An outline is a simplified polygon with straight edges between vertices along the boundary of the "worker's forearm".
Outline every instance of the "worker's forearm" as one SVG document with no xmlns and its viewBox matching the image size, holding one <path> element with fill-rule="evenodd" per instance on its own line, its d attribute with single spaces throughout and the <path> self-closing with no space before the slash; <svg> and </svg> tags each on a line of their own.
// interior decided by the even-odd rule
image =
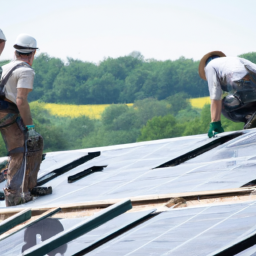
<svg viewBox="0 0 256 256">
<path fill-rule="evenodd" d="M 222 100 L 211 100 L 211 122 L 215 122 L 220 121 L 221 117 L 222 104 Z"/>
<path fill-rule="evenodd" d="M 29 125 L 33 124 L 33 121 L 32 120 L 30 108 L 27 100 L 22 100 L 22 103 L 18 104 L 17 103 L 18 110 L 19 108 L 20 115 L 23 121 L 24 125 Z"/>
</svg>

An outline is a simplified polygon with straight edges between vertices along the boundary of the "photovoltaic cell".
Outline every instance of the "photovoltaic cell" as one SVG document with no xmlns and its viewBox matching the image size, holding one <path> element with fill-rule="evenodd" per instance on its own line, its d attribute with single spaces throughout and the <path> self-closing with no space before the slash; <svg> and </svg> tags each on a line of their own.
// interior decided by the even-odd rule
<svg viewBox="0 0 256 256">
<path fill-rule="evenodd" d="M 215 190 L 233 188 L 237 188 L 242 186 L 251 181 L 256 179 L 256 158 L 254 147 L 256 142 L 248 140 L 255 137 L 256 130 L 247 130 L 244 135 L 238 137 L 203 154 L 176 166 L 153 169 L 166 162 L 207 143 L 212 140 L 203 135 L 161 140 L 144 143 L 137 143 L 128 146 L 122 145 L 113 149 L 109 148 L 102 148 L 101 155 L 79 166 L 48 182 L 44 186 L 53 186 L 53 194 L 38 198 L 34 201 L 28 203 L 24 205 L 25 207 L 48 206 L 56 207 L 56 204 L 77 203 L 111 199 L 126 198 L 148 195 Z M 68 183 L 67 178 L 94 166 L 108 166 L 101 172 L 97 172 L 83 178 L 73 183 Z M 63 162 L 59 159 L 61 153 L 48 156 L 52 163 L 56 157 L 58 165 Z M 47 171 L 52 170 L 46 159 L 43 167 L 47 167 Z M 70 151 L 73 160 L 79 151 Z M 67 152 L 65 152 L 66 164 L 68 157 Z M 85 151 L 81 151 L 79 156 L 84 155 Z"/>
<path fill-rule="evenodd" d="M 88 255 L 98 256 L 103 255 L 121 256 L 136 255 L 149 255 L 153 256 L 160 255 L 177 255 L 181 256 L 194 255 L 201 256 L 209 255 L 234 241 L 238 241 L 242 239 L 250 232 L 256 232 L 256 201 L 248 203 L 210 206 L 203 207 L 176 209 L 171 210 L 162 213 L 148 221 L 89 253 Z"/>
<path fill-rule="evenodd" d="M 48 218 L 37 223 L 24 230 L 22 230 L 11 236 L 1 241 L 0 242 L 0 256 L 14 256 L 21 255 L 22 252 L 47 239 L 61 232 L 70 228 L 79 223 L 84 219 L 89 217 L 84 218 L 64 219 Z M 57 253 L 62 253 L 63 256 L 69 256 L 82 250 L 86 247 L 88 247 L 96 242 L 100 238 L 104 237 L 110 233 L 114 233 L 122 228 L 122 227 L 127 226 L 139 220 L 144 218 L 155 210 L 152 210 L 130 213 L 123 214 L 109 221 L 101 226 L 74 240 L 56 249 L 48 254 L 49 256 L 54 255 Z"/>
</svg>

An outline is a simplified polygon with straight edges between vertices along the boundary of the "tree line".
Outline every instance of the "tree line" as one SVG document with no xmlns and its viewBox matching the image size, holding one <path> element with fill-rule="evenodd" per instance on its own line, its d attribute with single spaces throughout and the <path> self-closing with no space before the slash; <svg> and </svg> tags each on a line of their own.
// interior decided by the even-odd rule
<svg viewBox="0 0 256 256">
<path fill-rule="evenodd" d="M 85 116 L 75 118 L 61 117 L 52 115 L 38 103 L 34 102 L 31 106 L 32 116 L 37 129 L 44 136 L 45 152 L 104 146 L 167 138 L 206 133 L 210 122 L 210 106 L 206 105 L 202 110 L 192 108 L 187 98 L 208 95 L 208 90 L 205 81 L 200 80 L 197 71 L 198 62 L 189 59 L 181 58 L 175 61 L 146 61 L 140 56 L 128 56 L 115 59 L 108 58 L 97 65 L 76 60 L 69 59 L 66 64 L 59 59 L 50 57 L 45 53 L 36 58 L 34 67 L 36 71 L 35 86 L 30 99 L 57 103 L 92 104 L 115 103 L 105 109 L 100 120 L 95 120 Z M 222 117 L 223 128 L 228 131 L 243 129 L 243 123 L 234 123 Z M 248 53 L 241 56 L 256 63 L 256 53 Z M 3 140 L 0 135 L 0 156 L 7 155 Z M 131 108 L 119 102 L 135 102 Z M 197 80 L 199 85 L 195 91 L 193 85 Z M 111 79 L 120 85 L 112 84 Z M 9 61 L 0 62 L 1 66 Z M 81 93 L 84 87 L 85 92 Z M 202 90 L 206 90 L 205 95 Z M 109 79 L 109 83 L 105 82 Z"/>
<path fill-rule="evenodd" d="M 82 104 L 93 104 L 132 103 L 137 100 L 152 98 L 162 100 L 181 92 L 186 92 L 189 97 L 199 97 L 208 96 L 208 92 L 207 83 L 200 78 L 198 74 L 198 69 L 199 61 L 182 57 L 176 60 L 157 61 L 153 59 L 145 60 L 143 56 L 138 52 L 134 52 L 127 56 L 116 58 L 106 58 L 98 64 L 67 58 L 67 63 L 58 58 L 51 57 L 45 53 L 40 54 L 34 61 L 33 66 L 36 73 L 34 84 L 34 90 L 29 95 L 29 101 L 39 100 L 44 102 L 57 103 Z M 255 52 L 240 55 L 256 63 L 256 53 Z M 8 62 L 6 61 L 1 61 L 0 66 Z"/>
<path fill-rule="evenodd" d="M 129 103 L 151 97 L 161 100 L 180 92 L 186 92 L 191 97 L 207 96 L 208 90 L 205 81 L 200 79 L 197 72 L 198 66 L 198 61 L 182 57 L 174 61 L 169 60 L 165 61 L 149 60 L 145 60 L 140 54 L 127 56 L 116 58 L 106 58 L 97 65 L 93 63 L 68 58 L 65 64 L 61 59 L 50 57 L 48 54 L 42 53 L 34 60 L 33 67 L 36 73 L 33 92 L 29 94 L 29 101 L 39 100 L 44 102 L 57 103 L 82 104 L 96 104 Z"/>
</svg>

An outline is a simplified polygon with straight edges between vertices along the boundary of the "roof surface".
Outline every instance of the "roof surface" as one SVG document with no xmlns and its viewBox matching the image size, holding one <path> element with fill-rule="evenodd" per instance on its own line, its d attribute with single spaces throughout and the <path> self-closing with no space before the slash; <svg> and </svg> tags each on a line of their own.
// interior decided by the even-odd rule
<svg viewBox="0 0 256 256">
<path fill-rule="evenodd" d="M 44 186 L 52 186 L 53 190 L 52 194 L 37 199 L 22 206 L 25 208 L 60 207 L 67 204 L 80 204 L 106 200 L 158 196 L 165 194 L 173 194 L 234 189 L 254 184 L 256 177 L 256 129 L 239 132 L 224 133 L 210 140 L 206 135 L 201 135 L 98 148 L 48 153 L 41 166 L 38 179 Z M 56 249 L 61 255 L 75 255 L 82 250 L 92 255 L 216 255 L 226 249 L 238 244 L 244 239 L 256 234 L 256 201 L 251 200 L 243 203 L 235 203 L 218 204 L 177 209 L 169 208 L 154 214 L 155 209 L 123 214 L 109 221 L 97 228 Z M 86 217 L 73 219 L 61 219 L 47 218 L 0 241 L 0 255 L 18 255 L 23 251 L 73 226 Z M 255 246 L 251 244 L 244 248 L 236 249 L 239 255 L 250 255 L 256 251 Z M 4 183 L 0 183 L 0 187 L 4 187 Z"/>
</svg>

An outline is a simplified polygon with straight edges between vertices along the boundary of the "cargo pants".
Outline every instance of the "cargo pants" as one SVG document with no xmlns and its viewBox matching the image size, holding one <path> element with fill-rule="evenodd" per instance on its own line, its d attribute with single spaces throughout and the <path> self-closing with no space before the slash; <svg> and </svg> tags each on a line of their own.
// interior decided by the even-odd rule
<svg viewBox="0 0 256 256">
<path fill-rule="evenodd" d="M 0 130 L 10 157 L 7 174 L 7 184 L 4 190 L 6 206 L 12 206 L 20 204 L 25 203 L 32 200 L 33 198 L 30 192 L 37 184 L 37 177 L 40 166 L 42 160 L 43 146 L 43 139 L 40 135 L 37 140 L 32 143 L 27 140 L 27 151 L 25 147 L 26 134 L 25 127 L 18 113 L 7 113 L 4 111 L 0 110 Z M 25 169 L 25 173 L 24 184 L 23 182 L 24 171 Z"/>
</svg>

